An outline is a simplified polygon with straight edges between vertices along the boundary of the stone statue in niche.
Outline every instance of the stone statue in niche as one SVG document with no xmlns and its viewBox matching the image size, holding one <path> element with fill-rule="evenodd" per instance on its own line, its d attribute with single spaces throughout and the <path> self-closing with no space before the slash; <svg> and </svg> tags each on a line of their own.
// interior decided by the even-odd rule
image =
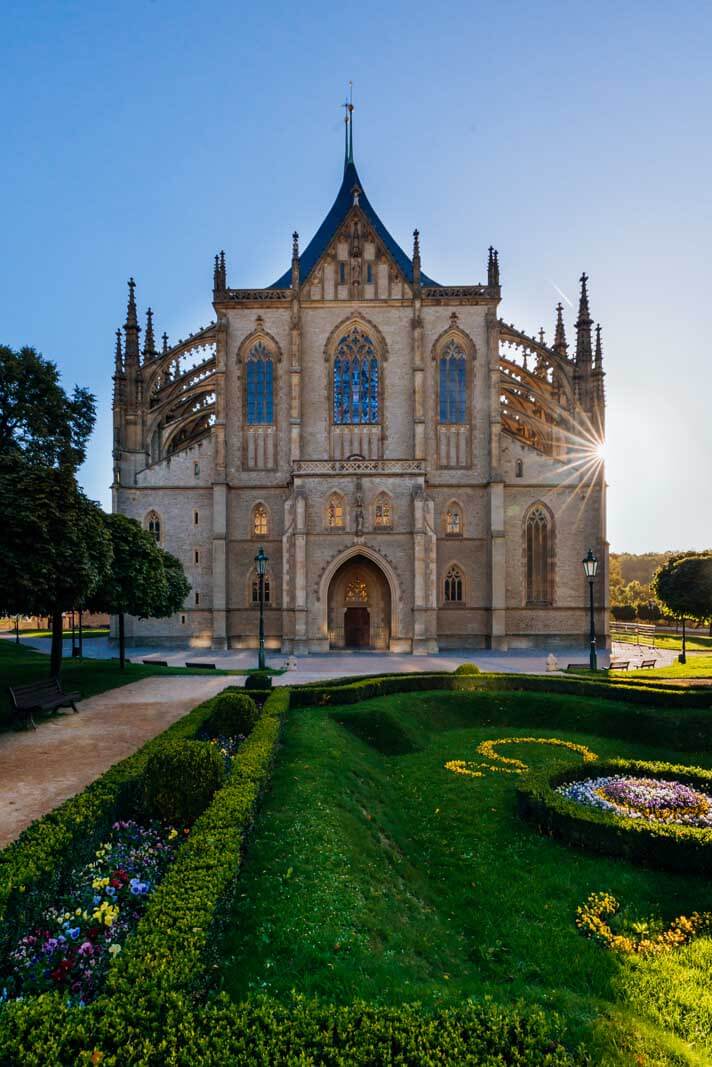
<svg viewBox="0 0 712 1067">
<path fill-rule="evenodd" d="M 360 482 L 357 485 L 355 496 L 354 510 L 355 520 L 355 532 L 356 536 L 360 536 L 363 534 L 364 526 L 364 518 L 363 499 Z"/>
</svg>

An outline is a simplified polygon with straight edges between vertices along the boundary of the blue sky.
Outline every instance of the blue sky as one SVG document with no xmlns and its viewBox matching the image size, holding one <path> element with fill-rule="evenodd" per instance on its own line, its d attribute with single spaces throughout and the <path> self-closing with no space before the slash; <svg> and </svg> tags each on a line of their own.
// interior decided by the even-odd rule
<svg viewBox="0 0 712 1067">
<path fill-rule="evenodd" d="M 253 5 L 157 0 L 130 3 L 5 1 L 0 12 L 0 112 L 5 150 L 0 175 L 0 342 L 33 345 L 60 365 L 65 385 L 85 384 L 99 396 L 99 419 L 81 479 L 91 496 L 108 505 L 111 474 L 111 384 L 114 332 L 125 316 L 126 278 L 136 276 L 139 306 L 153 305 L 158 329 L 177 339 L 211 319 L 212 255 L 225 247 L 233 286 L 268 285 L 287 267 L 293 228 L 308 242 L 337 192 L 342 164 L 342 102 L 349 77 L 354 81 L 356 162 L 370 199 L 396 238 L 408 249 L 414 225 L 420 228 L 424 271 L 444 283 L 475 283 L 484 280 L 487 245 L 499 247 L 503 287 L 502 317 L 528 331 L 552 329 L 559 288 L 574 302 L 581 270 L 589 272 L 592 315 L 603 324 L 608 398 L 609 537 L 614 551 L 712 546 L 712 420 L 707 382 L 712 352 L 705 328 L 710 313 L 712 5 L 700 2 L 562 3 L 316 3 Z M 566 316 L 571 341 L 575 313 Z"/>
</svg>

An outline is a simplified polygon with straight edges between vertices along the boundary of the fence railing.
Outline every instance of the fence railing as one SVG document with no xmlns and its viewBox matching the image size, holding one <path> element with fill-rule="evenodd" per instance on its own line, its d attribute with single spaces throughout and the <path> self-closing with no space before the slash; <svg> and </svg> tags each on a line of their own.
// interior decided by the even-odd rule
<svg viewBox="0 0 712 1067">
<path fill-rule="evenodd" d="M 655 647 L 656 633 L 656 625 L 637 622 L 624 622 L 612 621 L 610 625 L 610 633 L 613 640 L 623 637 L 629 643 L 633 643 L 650 647 Z"/>
</svg>

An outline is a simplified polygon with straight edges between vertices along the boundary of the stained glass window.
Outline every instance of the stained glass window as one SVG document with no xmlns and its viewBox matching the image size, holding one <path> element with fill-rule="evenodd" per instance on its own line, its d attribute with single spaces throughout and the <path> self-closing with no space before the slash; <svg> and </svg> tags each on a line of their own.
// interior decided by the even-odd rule
<svg viewBox="0 0 712 1067">
<path fill-rule="evenodd" d="M 267 536 L 268 530 L 268 517 L 266 509 L 263 505 L 257 505 L 254 510 L 253 515 L 253 536 L 258 537 L 263 537 Z"/>
<path fill-rule="evenodd" d="M 392 524 L 392 512 L 390 499 L 386 495 L 382 495 L 377 498 L 375 509 L 375 525 L 378 527 L 390 527 Z"/>
<path fill-rule="evenodd" d="M 273 364 L 272 355 L 263 342 L 259 341 L 251 349 L 248 355 L 246 365 L 246 420 L 248 425 L 272 424 L 274 420 L 273 405 Z"/>
<path fill-rule="evenodd" d="M 450 340 L 442 351 L 439 362 L 439 422 L 447 424 L 461 424 L 466 422 L 466 357 L 464 351 L 454 340 Z"/>
<path fill-rule="evenodd" d="M 342 498 L 337 495 L 333 495 L 329 501 L 327 511 L 327 523 L 330 528 L 340 528 L 344 526 L 344 507 Z"/>
<path fill-rule="evenodd" d="M 353 327 L 338 343 L 333 371 L 333 424 L 375 424 L 380 421 L 379 404 L 379 363 L 372 340 L 357 327 Z"/>
<path fill-rule="evenodd" d="M 456 567 L 451 567 L 446 575 L 444 585 L 444 598 L 446 602 L 463 602 L 463 581 L 461 571 Z"/>
<path fill-rule="evenodd" d="M 364 603 L 368 601 L 368 589 L 366 583 L 360 575 L 356 575 L 348 582 L 345 593 L 345 601 L 348 603 L 359 602 Z"/>
<path fill-rule="evenodd" d="M 539 507 L 533 509 L 528 518 L 526 528 L 527 591 L 527 602 L 532 603 L 549 603 L 551 599 L 549 575 L 549 524 L 547 516 L 543 508 Z"/>
<path fill-rule="evenodd" d="M 460 509 L 456 506 L 451 506 L 446 513 L 446 536 L 457 537 L 462 536 L 462 519 Z"/>
</svg>

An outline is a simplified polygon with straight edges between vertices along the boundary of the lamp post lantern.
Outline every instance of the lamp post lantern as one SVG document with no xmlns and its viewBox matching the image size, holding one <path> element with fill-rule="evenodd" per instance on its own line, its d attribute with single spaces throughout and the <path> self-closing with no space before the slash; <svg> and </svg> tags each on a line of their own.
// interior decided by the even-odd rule
<svg viewBox="0 0 712 1067">
<path fill-rule="evenodd" d="M 265 670 L 264 620 L 264 584 L 266 569 L 268 558 L 265 553 L 263 546 L 260 546 L 255 559 L 255 563 L 258 577 L 259 589 L 259 634 L 258 657 L 258 670 Z"/>
<path fill-rule="evenodd" d="M 598 561 L 591 548 L 589 548 L 588 552 L 582 563 L 586 577 L 589 583 L 590 627 L 590 669 L 593 671 L 597 670 L 597 658 L 595 624 L 594 613 L 594 594 L 593 589 L 598 567 Z"/>
</svg>

